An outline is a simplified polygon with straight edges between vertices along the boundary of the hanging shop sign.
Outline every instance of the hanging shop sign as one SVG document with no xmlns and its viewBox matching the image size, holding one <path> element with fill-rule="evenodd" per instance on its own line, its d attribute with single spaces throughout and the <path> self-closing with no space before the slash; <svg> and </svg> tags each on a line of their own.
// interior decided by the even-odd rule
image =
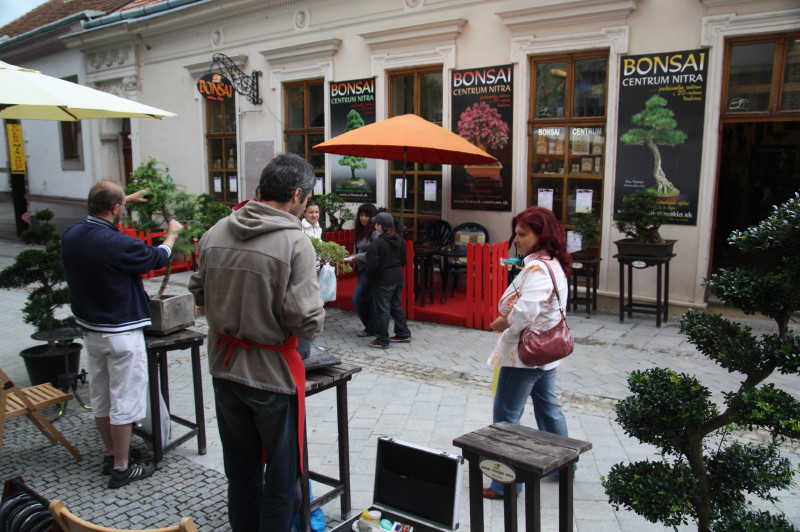
<svg viewBox="0 0 800 532">
<path fill-rule="evenodd" d="M 451 130 L 497 158 L 498 162 L 486 165 L 453 166 L 451 184 L 451 209 L 511 211 L 513 132 L 513 65 L 496 66 L 453 71 L 451 81 L 452 123 Z"/>
<path fill-rule="evenodd" d="M 10 165 L 11 173 L 17 173 L 22 174 L 26 173 L 26 160 L 24 146 L 24 142 L 21 124 L 6 124 L 8 149 L 10 157 Z"/>
<path fill-rule="evenodd" d="M 620 75 L 617 154 L 616 159 L 615 210 L 620 209 L 624 197 L 639 189 L 652 189 L 659 198 L 659 206 L 669 217 L 669 224 L 696 225 L 703 139 L 708 60 L 708 50 L 699 49 L 667 53 L 621 57 Z"/>
<path fill-rule="evenodd" d="M 348 81 L 330 82 L 331 138 L 344 133 L 375 122 L 375 77 Z M 361 157 L 332 155 L 331 160 L 331 177 L 332 191 L 341 197 L 345 202 L 376 203 L 376 160 Z"/>
<path fill-rule="evenodd" d="M 201 95 L 207 100 L 224 102 L 233 99 L 234 93 L 234 87 L 230 80 L 218 73 L 207 73 L 197 81 L 197 87 Z"/>
</svg>

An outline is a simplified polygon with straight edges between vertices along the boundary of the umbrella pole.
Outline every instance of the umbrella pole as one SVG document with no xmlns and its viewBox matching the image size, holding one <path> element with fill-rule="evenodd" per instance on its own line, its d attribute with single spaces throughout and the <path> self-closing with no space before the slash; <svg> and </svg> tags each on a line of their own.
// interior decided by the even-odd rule
<svg viewBox="0 0 800 532">
<path fill-rule="evenodd" d="M 405 212 L 404 207 L 406 191 L 406 164 L 407 148 L 405 145 L 403 148 L 403 169 L 401 189 L 401 205 L 400 228 L 400 234 L 402 240 L 404 231 L 405 228 L 404 223 L 404 216 Z"/>
</svg>

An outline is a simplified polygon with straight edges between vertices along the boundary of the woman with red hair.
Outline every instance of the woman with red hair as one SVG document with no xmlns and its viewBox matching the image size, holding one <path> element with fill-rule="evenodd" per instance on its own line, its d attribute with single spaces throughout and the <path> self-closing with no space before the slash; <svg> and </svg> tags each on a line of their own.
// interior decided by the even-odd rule
<svg viewBox="0 0 800 532">
<path fill-rule="evenodd" d="M 571 259 L 566 250 L 565 235 L 552 211 L 536 206 L 527 209 L 512 219 L 513 240 L 518 253 L 524 257 L 520 272 L 505 291 L 498 304 L 500 316 L 490 325 L 493 329 L 502 333 L 487 363 L 500 368 L 493 410 L 493 422 L 510 422 L 519 425 L 528 397 L 532 399 L 538 429 L 568 437 L 566 421 L 555 391 L 556 368 L 561 362 L 557 361 L 541 366 L 527 366 L 518 358 L 518 346 L 521 333 L 527 328 L 539 332 L 548 330 L 557 325 L 562 315 L 552 280 L 544 261 L 552 268 L 562 305 L 566 311 L 568 288 L 567 276 L 571 269 Z M 504 485 L 493 480 L 490 488 L 483 489 L 483 497 L 491 499 L 502 499 Z M 517 489 L 521 492 L 522 485 L 517 483 Z"/>
</svg>

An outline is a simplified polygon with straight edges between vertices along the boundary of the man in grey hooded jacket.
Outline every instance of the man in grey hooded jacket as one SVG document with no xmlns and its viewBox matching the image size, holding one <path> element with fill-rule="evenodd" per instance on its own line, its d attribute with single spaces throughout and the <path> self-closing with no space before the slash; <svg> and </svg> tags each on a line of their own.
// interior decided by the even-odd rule
<svg viewBox="0 0 800 532">
<path fill-rule="evenodd" d="M 305 370 L 297 349 L 297 337 L 312 339 L 322 331 L 324 313 L 315 272 L 315 254 L 309 240 L 302 231 L 300 219 L 315 183 L 312 167 L 298 155 L 280 153 L 263 170 L 254 200 L 241 203 L 229 217 L 220 221 L 203 236 L 199 245 L 199 269 L 192 277 L 190 287 L 200 311 L 207 316 L 209 335 L 208 357 L 213 383 L 225 470 L 228 481 L 228 514 L 233 532 L 290 531 L 301 502 L 299 477 L 302 470 L 302 438 L 304 411 Z"/>
</svg>

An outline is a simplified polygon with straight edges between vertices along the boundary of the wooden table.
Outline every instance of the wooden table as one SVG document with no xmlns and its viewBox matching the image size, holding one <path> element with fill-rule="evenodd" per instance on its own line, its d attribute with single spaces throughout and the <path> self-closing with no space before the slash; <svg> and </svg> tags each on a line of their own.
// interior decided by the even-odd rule
<svg viewBox="0 0 800 532">
<path fill-rule="evenodd" d="M 163 467 L 165 454 L 193 437 L 197 437 L 199 455 L 207 454 L 205 429 L 200 348 L 204 342 L 206 334 L 187 329 L 163 336 L 145 336 L 149 383 L 149 398 L 151 406 L 151 435 L 139 429 L 133 428 L 137 435 L 153 444 L 154 463 L 159 470 Z M 170 351 L 191 349 L 191 359 L 195 414 L 194 422 L 170 413 L 171 420 L 190 429 L 187 433 L 167 443 L 162 442 L 159 390 L 168 408 L 170 404 L 167 353 Z"/>
<path fill-rule="evenodd" d="M 602 258 L 582 259 L 573 259 L 572 268 L 572 295 L 569 300 L 573 313 L 576 312 L 579 304 L 585 304 L 587 317 L 590 317 L 590 313 L 597 310 L 597 268 Z M 578 282 L 580 278 L 585 279 L 585 295 L 582 297 L 578 296 Z"/>
<path fill-rule="evenodd" d="M 592 443 L 573 439 L 519 425 L 503 422 L 494 424 L 456 438 L 452 443 L 462 449 L 464 457 L 469 463 L 470 528 L 474 532 L 483 532 L 484 524 L 482 490 L 483 473 L 505 484 L 504 495 L 504 520 L 506 532 L 515 532 L 517 528 L 517 491 L 514 483 L 524 482 L 526 491 L 525 505 L 526 531 L 537 532 L 541 530 L 541 506 L 540 479 L 558 470 L 559 478 L 559 531 L 572 531 L 573 511 L 573 465 L 582 453 L 592 449 Z"/>
<path fill-rule="evenodd" d="M 656 316 L 656 326 L 661 327 L 661 318 L 666 323 L 668 318 L 669 294 L 669 263 L 676 254 L 671 254 L 660 257 L 617 254 L 613 256 L 619 261 L 620 286 L 619 313 L 620 323 L 624 322 L 625 311 L 631 318 L 634 311 L 642 313 L 652 314 Z M 655 304 L 638 303 L 633 301 L 632 286 L 633 269 L 645 269 L 653 266 L 657 266 L 656 299 Z M 627 283 L 624 275 L 627 266 Z M 627 303 L 625 291 L 627 287 Z"/>
<path fill-rule="evenodd" d="M 310 471 L 308 459 L 308 439 L 306 434 L 303 459 L 306 466 L 301 480 L 302 498 L 300 516 L 300 531 L 309 531 L 310 517 L 310 512 L 340 495 L 340 502 L 342 519 L 347 519 L 351 510 L 351 501 L 349 449 L 349 439 L 347 393 L 347 383 L 352 380 L 353 375 L 361 371 L 361 367 L 345 363 L 307 373 L 306 378 L 306 398 L 331 388 L 336 388 L 336 406 L 338 430 L 338 448 L 339 478 L 335 479 L 321 474 Z M 309 479 L 333 488 L 322 494 L 316 494 L 313 502 L 309 502 L 309 495 L 308 491 Z"/>
</svg>

